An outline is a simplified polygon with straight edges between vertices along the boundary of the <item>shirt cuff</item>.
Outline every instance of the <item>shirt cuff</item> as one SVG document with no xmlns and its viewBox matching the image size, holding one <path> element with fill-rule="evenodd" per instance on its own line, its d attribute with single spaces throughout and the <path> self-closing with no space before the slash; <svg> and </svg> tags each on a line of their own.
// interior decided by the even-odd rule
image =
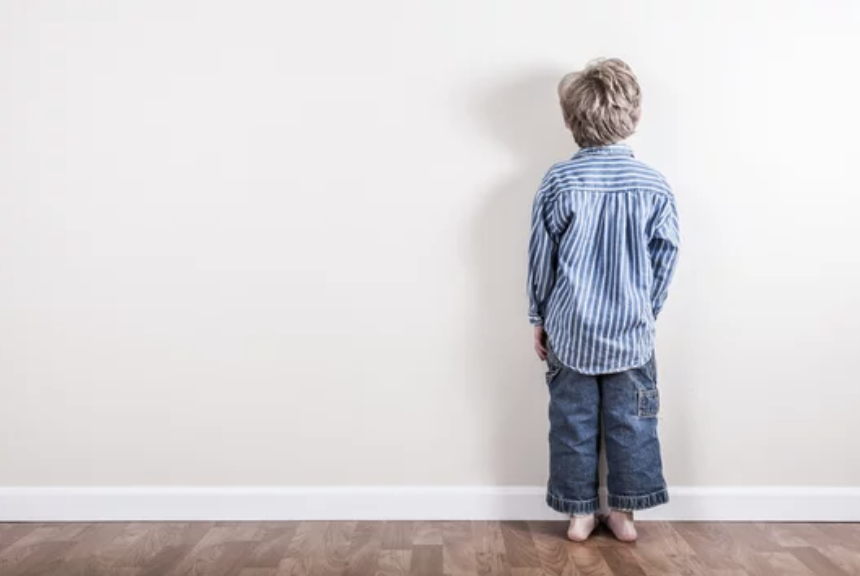
<svg viewBox="0 0 860 576">
<path fill-rule="evenodd" d="M 531 325 L 536 326 L 541 326 L 544 324 L 544 320 L 542 317 L 534 315 L 530 315 L 529 317 L 529 321 Z"/>
</svg>

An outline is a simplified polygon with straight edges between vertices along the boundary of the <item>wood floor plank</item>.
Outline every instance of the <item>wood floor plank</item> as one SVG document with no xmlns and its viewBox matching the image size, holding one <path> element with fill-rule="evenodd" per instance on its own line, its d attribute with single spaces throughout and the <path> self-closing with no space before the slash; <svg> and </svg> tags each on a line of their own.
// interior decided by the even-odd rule
<svg viewBox="0 0 860 576">
<path fill-rule="evenodd" d="M 6 548 L 7 548 L 34 531 L 36 529 L 36 525 L 32 524 L 4 524 L 0 530 L 0 554 Z"/>
<path fill-rule="evenodd" d="M 128 523 L 126 524 L 121 524 L 123 528 L 122 532 L 107 545 L 99 549 L 98 553 L 100 565 L 115 571 L 120 569 L 119 563 L 127 553 L 143 536 L 149 529 L 150 524 L 144 523 Z M 129 570 L 139 570 L 139 568 L 129 566 Z"/>
<path fill-rule="evenodd" d="M 195 528 L 198 534 L 198 541 L 209 530 L 211 524 L 202 525 L 198 524 L 193 525 L 178 523 L 151 523 L 145 525 L 141 531 L 131 536 L 127 547 L 123 554 L 116 560 L 115 565 L 119 567 L 139 568 L 145 567 L 158 555 L 163 553 L 165 549 L 179 544 L 184 533 Z"/>
<path fill-rule="evenodd" d="M 473 538 L 475 549 L 476 572 L 480 576 L 511 576 L 510 568 L 500 523 L 496 521 L 486 521 L 482 522 L 473 522 Z"/>
<path fill-rule="evenodd" d="M 689 544 L 678 534 L 670 523 L 664 522 L 641 523 L 638 527 L 639 538 L 632 551 L 644 572 L 649 576 L 710 576 L 712 571 L 703 564 Z"/>
<path fill-rule="evenodd" d="M 122 534 L 125 530 L 125 525 L 116 523 L 103 523 L 99 524 L 92 524 L 75 539 L 72 540 L 74 545 L 70 548 L 65 557 L 68 560 L 74 560 L 88 557 L 96 554 L 107 546 Z"/>
<path fill-rule="evenodd" d="M 223 524 L 214 526 L 208 531 L 199 543 L 200 546 L 211 546 L 231 542 L 253 542 L 260 539 L 263 529 L 258 523 L 244 523 L 242 524 L 227 525 Z"/>
<path fill-rule="evenodd" d="M 826 535 L 813 524 L 797 523 L 757 523 L 756 525 L 767 534 L 769 538 L 780 548 L 789 547 L 812 547 L 825 544 L 828 539 Z"/>
<path fill-rule="evenodd" d="M 789 552 L 810 569 L 813 573 L 822 575 L 835 576 L 851 576 L 849 573 L 838 566 L 818 550 L 812 547 L 807 546 L 805 547 L 792 547 Z"/>
<path fill-rule="evenodd" d="M 380 576 L 409 576 L 411 567 L 412 550 L 392 549 L 380 550 L 377 574 Z"/>
<path fill-rule="evenodd" d="M 34 543 L 45 542 L 71 542 L 79 537 L 85 532 L 91 528 L 91 525 L 80 523 L 60 523 L 54 524 L 40 525 L 16 542 L 15 545 L 30 545 Z"/>
<path fill-rule="evenodd" d="M 777 574 L 769 560 L 769 555 L 772 551 L 770 543 L 766 540 L 761 540 L 760 536 L 765 533 L 755 527 L 756 532 L 750 532 L 743 529 L 750 525 L 738 525 L 734 523 L 715 523 L 711 525 L 714 532 L 719 532 L 725 535 L 729 544 L 726 545 L 725 554 L 732 559 L 738 568 L 742 568 L 751 574 L 772 575 Z"/>
<path fill-rule="evenodd" d="M 140 568 L 120 567 L 116 565 L 134 541 L 142 535 L 144 529 L 142 524 L 132 523 L 126 524 L 114 523 L 95 525 L 96 529 L 82 534 L 82 539 L 64 556 L 62 565 L 58 566 L 53 572 L 47 572 L 42 576 L 98 576 L 102 575 L 119 576 L 136 576 L 141 572 Z"/>
<path fill-rule="evenodd" d="M 412 540 L 413 544 L 422 545 L 443 545 L 441 523 L 432 521 L 418 521 L 413 524 L 412 531 Z"/>
<path fill-rule="evenodd" d="M 37 526 L 31 531 L 0 551 L 0 575 L 16 576 L 20 574 L 28 574 L 34 571 L 41 573 L 50 571 L 56 566 L 54 560 L 74 546 L 74 538 L 89 529 L 89 525 L 77 524 L 59 524 L 50 526 Z"/>
<path fill-rule="evenodd" d="M 232 541 L 215 545 L 209 548 L 192 551 L 176 568 L 170 572 L 171 576 L 226 576 L 236 574 L 241 570 L 250 554 L 252 545 L 249 541 Z"/>
<path fill-rule="evenodd" d="M 856 524 L 834 523 L 819 523 L 819 524 L 810 525 L 825 535 L 825 539 L 821 542 L 828 545 L 834 544 L 842 546 L 850 550 L 860 552 L 860 523 Z"/>
<path fill-rule="evenodd" d="M 247 568 L 278 568 L 281 562 L 286 556 L 291 542 L 299 525 L 299 522 L 282 522 L 280 523 L 269 523 L 263 526 L 251 550 L 250 556 L 246 565 Z"/>
<path fill-rule="evenodd" d="M 238 572 L 242 564 L 250 554 L 252 546 L 252 537 L 260 530 L 258 526 L 242 527 L 236 527 L 216 526 L 211 528 L 185 556 L 168 572 L 169 576 L 224 576 L 228 574 Z"/>
<path fill-rule="evenodd" d="M 615 576 L 648 576 L 631 550 L 632 546 L 624 546 L 620 544 L 618 546 L 610 547 L 603 547 L 599 549 L 600 552 L 611 571 Z"/>
<path fill-rule="evenodd" d="M 507 553 L 507 558 L 511 568 L 541 568 L 540 559 L 531 534 L 529 526 L 526 522 L 517 522 L 507 521 L 501 523 L 501 530 Z"/>
<path fill-rule="evenodd" d="M 443 574 L 443 546 L 439 545 L 414 545 L 411 551 L 411 559 L 409 573 L 413 576 L 438 576 Z"/>
<path fill-rule="evenodd" d="M 381 549 L 383 524 L 379 522 L 358 522 L 352 536 L 348 552 L 343 576 L 373 576 L 379 563 L 379 554 Z"/>
<path fill-rule="evenodd" d="M 247 567 L 242 569 L 238 572 L 238 576 L 279 576 L 278 573 L 279 572 L 278 568 L 252 567 Z"/>
<path fill-rule="evenodd" d="M 63 564 L 63 554 L 74 545 L 72 541 L 41 541 L 23 546 L 14 550 L 11 555 L 5 558 L 0 564 L 0 576 L 39 576 L 54 571 Z"/>
<path fill-rule="evenodd" d="M 475 576 L 477 571 L 471 522 L 442 522 L 443 553 L 443 573 L 450 576 Z"/>
<path fill-rule="evenodd" d="M 125 530 L 125 525 L 113 523 L 95 524 L 83 533 L 63 555 L 63 564 L 56 572 L 65 576 L 88 576 L 95 574 L 104 573 L 110 569 L 111 558 L 103 555 L 104 551 L 109 549 L 113 541 L 121 536 Z"/>
<path fill-rule="evenodd" d="M 138 552 L 133 552 L 128 560 L 134 562 L 130 567 L 140 568 L 140 576 L 163 576 L 168 573 L 190 554 L 212 527 L 212 523 L 192 523 L 186 524 L 163 526 L 156 526 L 152 529 L 157 532 L 165 531 L 166 535 L 161 537 L 148 532 L 143 535 L 144 540 L 140 542 L 141 546 Z M 155 546 L 153 540 L 163 543 L 159 546 Z M 149 536 L 152 540 L 146 541 Z"/>
<path fill-rule="evenodd" d="M 325 576 L 340 575 L 345 568 L 351 538 L 356 526 L 357 522 L 302 522 L 296 531 L 289 548 L 287 556 L 280 564 L 281 572 L 294 576 Z"/>
<path fill-rule="evenodd" d="M 279 576 L 310 576 L 314 556 L 321 547 L 324 537 L 325 523 L 317 522 L 301 522 L 297 528 L 288 548 L 287 553 L 279 564 Z"/>
<path fill-rule="evenodd" d="M 769 565 L 773 567 L 775 575 L 784 576 L 816 576 L 818 575 L 795 556 L 789 552 L 763 553 Z"/>
<path fill-rule="evenodd" d="M 280 562 L 278 570 L 276 572 L 276 576 L 308 576 L 310 573 L 310 559 L 287 556 Z"/>
<path fill-rule="evenodd" d="M 543 576 L 543 572 L 541 568 L 512 568 L 511 571 L 512 576 Z"/>
<path fill-rule="evenodd" d="M 574 545 L 568 548 L 570 560 L 577 570 L 583 576 L 614 576 L 611 569 L 605 560 L 598 547 L 593 547 Z"/>
<path fill-rule="evenodd" d="M 720 527 L 724 531 L 736 542 L 741 542 L 748 548 L 757 552 L 776 552 L 780 551 L 782 547 L 771 535 L 766 529 L 754 523 L 721 523 Z"/>
<path fill-rule="evenodd" d="M 316 576 L 339 576 L 345 568 L 351 539 L 358 522 L 328 522 L 323 533 L 323 544 L 322 553 L 313 565 L 312 574 Z"/>
<path fill-rule="evenodd" d="M 542 568 L 544 573 L 550 576 L 563 576 L 568 575 L 576 569 L 570 569 L 572 564 L 568 553 L 566 537 L 567 522 L 528 522 Z"/>
<path fill-rule="evenodd" d="M 840 544 L 827 545 L 823 546 L 822 552 L 830 561 L 838 566 L 844 571 L 853 576 L 860 576 L 860 551 L 852 544 L 851 548 Z"/>
<path fill-rule="evenodd" d="M 708 567 L 714 569 L 740 569 L 745 566 L 738 563 L 734 542 L 728 534 L 715 525 L 696 522 L 677 523 L 674 527 L 676 531 L 689 545 L 695 552 L 697 557 Z"/>
<path fill-rule="evenodd" d="M 409 521 L 389 521 L 384 524 L 382 539 L 382 548 L 386 550 L 410 550 L 413 544 L 412 539 L 413 522 Z"/>
</svg>

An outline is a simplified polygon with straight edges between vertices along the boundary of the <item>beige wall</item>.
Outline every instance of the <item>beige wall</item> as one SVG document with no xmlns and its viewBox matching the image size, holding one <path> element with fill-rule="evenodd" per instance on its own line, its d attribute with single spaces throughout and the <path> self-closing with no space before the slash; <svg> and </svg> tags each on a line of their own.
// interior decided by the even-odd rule
<svg viewBox="0 0 860 576">
<path fill-rule="evenodd" d="M 645 115 L 635 145 L 640 157 L 664 170 L 677 190 L 686 241 L 677 281 L 658 329 L 666 470 L 673 485 L 859 485 L 860 385 L 854 366 L 860 347 L 860 271 L 856 62 L 860 8 L 850 0 L 688 2 L 681 0 L 584 2 L 335 0 L 330 2 L 54 1 L 0 2 L 0 486 L 142 485 L 543 484 L 546 475 L 546 394 L 526 318 L 524 268 L 530 200 L 544 169 L 574 152 L 557 114 L 553 85 L 561 74 L 597 55 L 619 55 L 635 66 L 645 90 Z"/>
</svg>

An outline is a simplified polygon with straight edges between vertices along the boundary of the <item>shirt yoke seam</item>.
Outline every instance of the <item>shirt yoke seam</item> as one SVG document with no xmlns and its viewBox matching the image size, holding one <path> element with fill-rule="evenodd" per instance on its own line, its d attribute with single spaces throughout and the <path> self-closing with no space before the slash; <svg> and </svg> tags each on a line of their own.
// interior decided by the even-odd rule
<svg viewBox="0 0 860 576">
<path fill-rule="evenodd" d="M 574 193 L 603 194 L 619 194 L 644 192 L 666 197 L 673 198 L 673 193 L 668 190 L 663 190 L 655 188 L 645 187 L 635 187 L 613 190 L 609 190 L 597 188 L 570 187 L 567 192 Z"/>
</svg>

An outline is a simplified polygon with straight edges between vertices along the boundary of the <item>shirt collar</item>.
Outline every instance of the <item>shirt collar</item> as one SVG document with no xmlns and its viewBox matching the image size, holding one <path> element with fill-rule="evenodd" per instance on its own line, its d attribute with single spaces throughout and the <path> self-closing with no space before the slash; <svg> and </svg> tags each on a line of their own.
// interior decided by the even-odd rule
<svg viewBox="0 0 860 576">
<path fill-rule="evenodd" d="M 592 147 L 582 148 L 576 153 L 574 157 L 595 156 L 624 156 L 633 157 L 634 154 L 631 148 L 626 144 L 612 144 L 614 145 Z"/>
</svg>

